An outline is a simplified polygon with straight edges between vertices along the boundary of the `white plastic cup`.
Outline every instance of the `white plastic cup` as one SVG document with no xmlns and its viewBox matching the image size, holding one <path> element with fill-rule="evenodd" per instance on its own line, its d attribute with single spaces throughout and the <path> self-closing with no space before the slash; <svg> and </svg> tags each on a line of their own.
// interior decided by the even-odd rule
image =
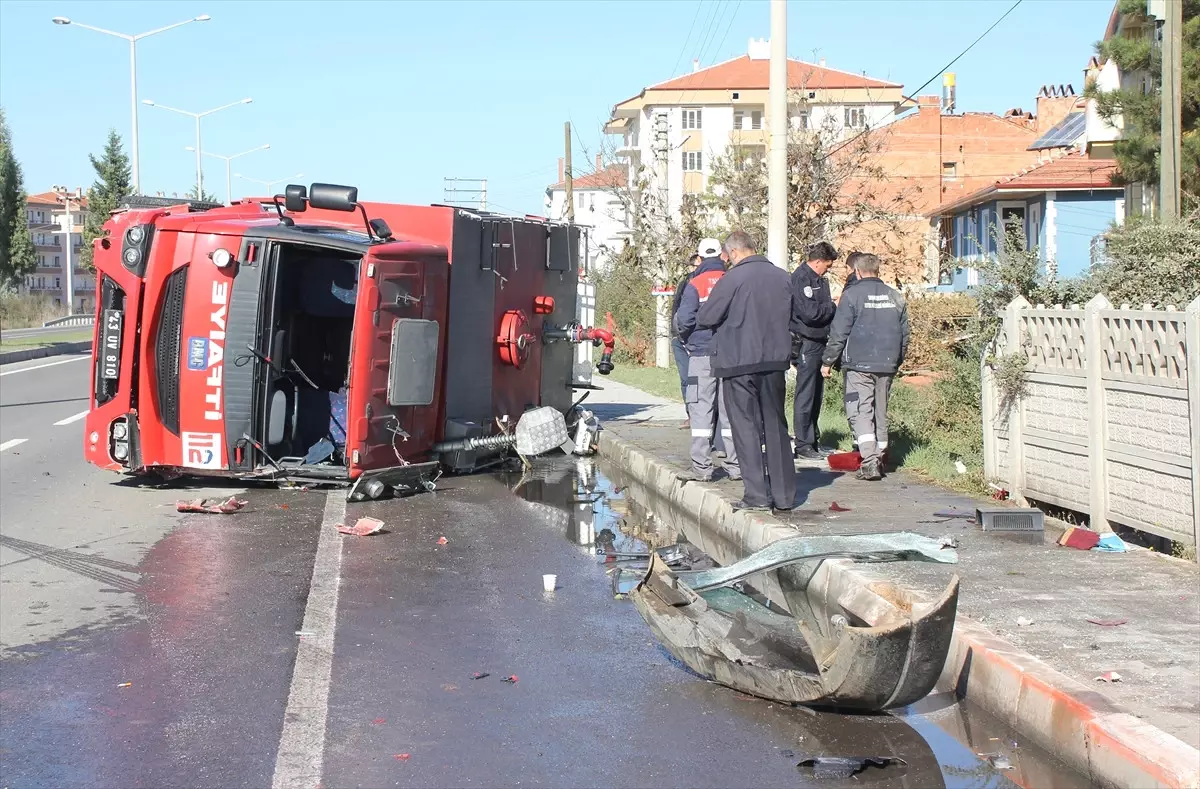
<svg viewBox="0 0 1200 789">
<path fill-rule="evenodd" d="M 556 580 L 557 576 L 554 574 L 546 574 L 542 576 L 543 580 L 543 587 L 545 592 L 553 592 L 556 588 Z"/>
</svg>

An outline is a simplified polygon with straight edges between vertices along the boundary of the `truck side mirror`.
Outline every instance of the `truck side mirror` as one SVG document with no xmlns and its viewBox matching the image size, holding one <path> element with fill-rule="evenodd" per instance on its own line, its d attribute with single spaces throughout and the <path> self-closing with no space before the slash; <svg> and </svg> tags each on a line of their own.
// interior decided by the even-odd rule
<svg viewBox="0 0 1200 789">
<path fill-rule="evenodd" d="M 337 211 L 351 212 L 357 209 L 357 195 L 358 191 L 356 187 L 319 183 L 312 183 L 308 201 L 311 207 Z"/>
<path fill-rule="evenodd" d="M 306 186 L 301 185 L 289 184 L 285 190 L 285 207 L 288 212 L 302 212 L 306 211 L 308 203 Z"/>
</svg>

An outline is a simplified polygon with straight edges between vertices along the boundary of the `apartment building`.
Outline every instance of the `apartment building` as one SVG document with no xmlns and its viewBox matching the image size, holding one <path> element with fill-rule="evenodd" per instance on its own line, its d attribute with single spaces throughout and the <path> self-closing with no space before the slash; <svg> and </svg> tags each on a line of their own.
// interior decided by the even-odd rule
<svg viewBox="0 0 1200 789">
<path fill-rule="evenodd" d="M 622 136 L 615 155 L 629 163 L 629 176 L 632 183 L 642 183 L 665 194 L 669 214 L 678 212 L 685 195 L 705 192 L 714 161 L 734 148 L 743 156 L 765 156 L 768 145 L 769 40 L 751 39 L 746 54 L 701 70 L 694 62 L 693 72 L 643 89 L 639 94 L 615 105 L 605 133 Z M 903 85 L 827 67 L 823 60 L 817 64 L 788 59 L 789 123 L 793 129 L 823 130 L 844 136 L 884 124 L 915 105 L 901 93 Z"/>
<path fill-rule="evenodd" d="M 575 175 L 573 182 L 574 220 L 585 229 L 580 256 L 587 272 L 603 271 L 614 256 L 624 249 L 630 236 L 629 218 L 623 197 L 628 185 L 628 165 L 624 163 L 603 164 L 601 154 L 596 154 L 594 171 Z M 565 163 L 561 157 L 558 162 L 558 181 L 546 188 L 545 201 L 547 217 L 557 221 L 564 221 L 568 218 L 566 198 Z"/>
<path fill-rule="evenodd" d="M 94 308 L 95 279 L 93 274 L 80 266 L 80 259 L 83 248 L 82 232 L 87 213 L 87 200 L 80 187 L 72 191 L 56 186 L 49 191 L 28 196 L 26 202 L 27 223 L 34 243 L 37 260 L 37 269 L 26 277 L 21 291 L 29 294 L 46 296 L 63 309 L 69 300 L 72 314 L 91 312 Z M 70 207 L 69 224 L 71 232 L 69 241 L 74 274 L 73 295 L 68 298 L 66 272 L 67 248 L 63 231 L 68 225 L 68 203 Z"/>
</svg>

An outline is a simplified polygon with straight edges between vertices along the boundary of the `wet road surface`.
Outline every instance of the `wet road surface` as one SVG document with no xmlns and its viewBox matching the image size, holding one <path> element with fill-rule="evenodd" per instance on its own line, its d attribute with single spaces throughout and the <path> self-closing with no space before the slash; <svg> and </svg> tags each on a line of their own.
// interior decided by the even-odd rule
<svg viewBox="0 0 1200 789">
<path fill-rule="evenodd" d="M 314 768 L 319 779 L 294 784 L 315 787 L 444 786 L 1010 786 L 1084 786 L 1031 748 L 1012 748 L 1012 735 L 997 723 L 938 698 L 928 699 L 921 715 L 845 716 L 769 704 L 704 681 L 671 660 L 627 601 L 615 597 L 593 542 L 604 527 L 615 529 L 619 545 L 638 546 L 603 497 L 607 483 L 589 464 L 568 459 L 524 479 L 518 474 L 443 479 L 436 494 L 343 507 L 343 493 L 246 490 L 247 509 L 234 515 L 177 515 L 170 504 L 216 491 L 137 488 L 81 463 L 77 425 L 69 439 L 31 439 L 22 457 L 0 458 L 5 470 L 0 557 L 0 787 L 264 787 Z M 796 768 L 805 755 L 898 756 L 907 763 L 848 780 L 817 780 Z M 363 514 L 382 518 L 387 532 L 371 537 L 340 537 L 329 524 L 331 517 L 351 522 Z M 279 742 L 315 743 L 295 768 Z M 998 771 L 976 752 L 1005 752 L 1018 769 Z M 558 590 L 542 592 L 542 573 L 558 574 Z M 27 402 L 57 399 L 34 391 L 20 392 Z M 581 489 L 577 466 L 594 492 Z M 314 599 L 330 606 L 326 619 Z"/>
</svg>

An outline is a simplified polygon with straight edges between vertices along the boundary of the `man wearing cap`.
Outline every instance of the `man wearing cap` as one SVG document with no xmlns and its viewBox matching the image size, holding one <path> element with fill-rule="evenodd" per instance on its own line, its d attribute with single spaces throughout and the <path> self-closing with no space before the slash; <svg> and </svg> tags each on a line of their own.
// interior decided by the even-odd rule
<svg viewBox="0 0 1200 789">
<path fill-rule="evenodd" d="M 821 360 L 829 335 L 829 327 L 835 315 L 835 308 L 826 274 L 838 257 L 836 249 L 829 242 L 821 241 L 808 248 L 805 262 L 792 273 L 793 310 L 790 325 L 794 346 L 793 350 L 796 379 L 793 406 L 794 454 L 795 459 L 822 461 L 826 457 L 820 450 L 818 425 L 824 393 L 824 380 L 820 374 Z"/>
<path fill-rule="evenodd" d="M 723 398 L 723 387 L 713 373 L 711 359 L 712 329 L 697 327 L 697 315 L 717 283 L 726 272 L 720 245 L 715 239 L 704 239 L 697 250 L 703 258 L 685 286 L 674 321 L 676 332 L 685 345 L 688 355 L 688 377 L 685 397 L 691 430 L 691 471 L 682 477 L 689 480 L 710 481 L 713 475 L 713 464 L 710 453 L 712 448 L 715 428 L 719 429 L 726 454 L 724 468 L 731 479 L 740 479 L 741 475 Z"/>
<path fill-rule="evenodd" d="M 699 264 L 703 259 L 703 255 L 694 252 L 688 259 L 686 272 L 679 282 L 672 302 L 671 318 L 672 350 L 681 384 L 681 396 L 686 399 L 688 356 L 687 351 L 674 326 L 674 319 L 678 311 L 684 290 Z"/>
</svg>

